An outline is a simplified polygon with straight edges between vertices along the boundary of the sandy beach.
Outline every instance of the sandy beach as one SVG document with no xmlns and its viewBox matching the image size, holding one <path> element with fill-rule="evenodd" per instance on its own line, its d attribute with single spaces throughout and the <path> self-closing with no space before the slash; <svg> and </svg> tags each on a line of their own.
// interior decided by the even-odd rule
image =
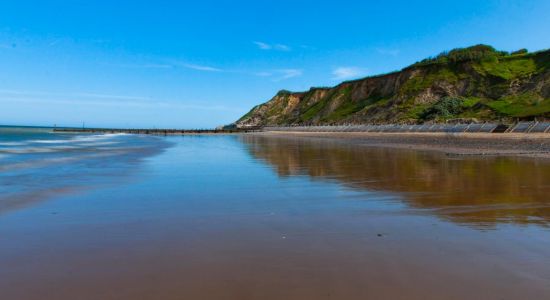
<svg viewBox="0 0 550 300">
<path fill-rule="evenodd" d="M 176 136 L 128 135 L 51 134 L 43 129 L 27 130 L 26 136 L 3 142 L 3 171 L 0 183 L 0 235 L 7 243 L 0 243 L 0 299 L 92 299 L 302 299 L 547 299 L 549 294 L 550 266 L 542 262 L 550 261 L 550 206 L 547 195 L 550 191 L 550 160 L 510 156 L 444 155 L 451 147 L 457 153 L 481 153 L 506 149 L 542 155 L 536 143 L 542 139 L 498 139 L 501 135 L 462 138 L 433 135 L 269 133 Z M 422 148 L 440 151 L 414 151 Z"/>
<path fill-rule="evenodd" d="M 382 133 L 360 132 L 294 132 L 271 131 L 259 133 L 249 133 L 253 135 L 276 137 L 290 137 L 318 139 L 329 139 L 357 145 L 376 147 L 383 147 L 443 152 L 449 155 L 500 156 L 518 156 L 542 158 L 546 159 L 550 158 L 550 134 L 505 133 L 501 134 L 489 133 Z"/>
</svg>

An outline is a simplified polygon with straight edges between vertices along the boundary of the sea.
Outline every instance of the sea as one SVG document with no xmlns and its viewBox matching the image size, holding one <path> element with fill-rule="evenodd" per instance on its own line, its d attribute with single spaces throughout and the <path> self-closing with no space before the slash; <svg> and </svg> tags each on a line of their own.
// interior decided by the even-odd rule
<svg viewBox="0 0 550 300">
<path fill-rule="evenodd" d="M 120 134 L 78 134 L 54 132 L 53 128 L 0 126 L 0 213 L 36 202 L 58 194 L 66 193 L 112 183 L 124 179 L 126 175 L 139 166 L 141 160 L 161 152 L 168 146 L 168 142 L 155 137 Z"/>
</svg>

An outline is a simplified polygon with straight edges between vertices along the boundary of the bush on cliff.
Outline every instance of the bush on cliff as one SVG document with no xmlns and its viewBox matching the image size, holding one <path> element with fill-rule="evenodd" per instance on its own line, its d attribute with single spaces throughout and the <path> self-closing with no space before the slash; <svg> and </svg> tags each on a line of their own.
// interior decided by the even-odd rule
<svg viewBox="0 0 550 300">
<path fill-rule="evenodd" d="M 420 116 L 421 119 L 424 120 L 447 119 L 455 117 L 463 111 L 463 101 L 461 98 L 453 97 L 444 97 L 433 105 L 425 110 Z"/>
</svg>

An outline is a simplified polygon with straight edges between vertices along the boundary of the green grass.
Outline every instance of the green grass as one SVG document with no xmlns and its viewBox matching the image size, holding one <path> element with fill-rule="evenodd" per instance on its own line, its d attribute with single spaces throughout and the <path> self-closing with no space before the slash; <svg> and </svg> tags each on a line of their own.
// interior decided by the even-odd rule
<svg viewBox="0 0 550 300">
<path fill-rule="evenodd" d="M 481 101 L 481 99 L 477 97 L 468 97 L 463 100 L 462 105 L 463 108 L 471 108 L 477 104 Z"/>
<path fill-rule="evenodd" d="M 363 108 L 363 106 L 359 105 L 360 104 L 350 102 L 346 102 L 345 104 L 340 106 L 328 116 L 324 119 L 332 121 L 336 121 L 344 119 L 354 113 L 357 112 Z"/>
<path fill-rule="evenodd" d="M 405 83 L 401 91 L 405 94 L 409 95 L 418 93 L 433 85 L 436 81 L 444 81 L 450 83 L 455 83 L 459 80 L 459 76 L 454 72 L 448 68 L 435 67 L 437 68 L 430 70 L 428 70 L 426 75 L 418 75 L 411 78 Z"/>
<path fill-rule="evenodd" d="M 346 95 L 346 97 L 339 107 L 324 119 L 328 121 L 337 121 L 342 120 L 350 116 L 355 113 L 374 105 L 384 100 L 382 96 L 376 95 L 371 95 L 371 97 L 357 101 L 352 101 L 350 95 Z"/>
<path fill-rule="evenodd" d="M 423 114 L 426 109 L 432 105 L 429 104 L 419 104 L 411 107 L 409 106 L 405 106 L 399 107 L 405 111 L 403 118 L 404 119 L 413 119 L 418 120 L 422 114 Z"/>
<path fill-rule="evenodd" d="M 351 93 L 351 85 L 341 90 L 336 90 L 329 94 L 324 97 L 321 100 L 307 108 L 303 109 L 303 112 L 300 117 L 300 121 L 309 121 L 320 115 L 323 109 L 325 109 L 329 102 L 335 98 L 339 96 L 344 96 Z"/>
<path fill-rule="evenodd" d="M 364 104 L 360 102 L 356 102 L 352 101 L 350 96 L 346 95 L 345 94 L 342 102 L 338 107 L 337 109 L 332 112 L 325 118 L 323 119 L 330 121 L 336 121 L 341 120 L 360 110 L 364 107 Z"/>
<path fill-rule="evenodd" d="M 320 101 L 316 103 L 308 108 L 301 116 L 301 120 L 303 121 L 307 121 L 311 120 L 317 116 L 318 116 L 321 110 L 325 107 L 326 101 Z"/>
<path fill-rule="evenodd" d="M 529 58 L 510 58 L 512 59 L 490 60 L 486 60 L 481 62 L 480 66 L 483 73 L 508 80 L 528 75 L 537 71 L 537 65 L 533 59 Z"/>
<path fill-rule="evenodd" d="M 527 93 L 518 95 L 504 97 L 496 101 L 492 101 L 486 104 L 490 107 L 501 114 L 512 117 L 525 117 L 542 115 L 550 113 L 550 99 L 542 99 L 539 95 Z"/>
</svg>

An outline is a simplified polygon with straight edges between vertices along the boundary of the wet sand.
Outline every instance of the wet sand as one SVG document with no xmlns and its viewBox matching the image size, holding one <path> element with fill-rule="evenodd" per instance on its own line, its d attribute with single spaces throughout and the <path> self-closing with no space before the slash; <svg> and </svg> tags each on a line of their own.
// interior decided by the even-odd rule
<svg viewBox="0 0 550 300">
<path fill-rule="evenodd" d="M 550 163 L 544 159 L 490 156 L 448 156 L 443 153 L 381 147 L 364 147 L 330 138 L 300 138 L 267 134 L 234 136 L 167 137 L 173 146 L 162 153 L 141 162 L 124 181 L 72 194 L 62 194 L 34 205 L 0 215 L 0 299 L 364 299 L 547 299 L 550 294 Z"/>
<path fill-rule="evenodd" d="M 437 151 L 455 155 L 504 155 L 527 156 L 542 158 L 550 158 L 550 134 L 498 133 L 380 133 L 358 132 L 294 132 L 272 131 L 274 132 L 250 133 L 255 135 L 274 136 L 281 136 L 317 138 L 326 138 L 344 140 L 348 143 L 359 144 L 371 146 L 388 147 L 406 149 Z"/>
</svg>

